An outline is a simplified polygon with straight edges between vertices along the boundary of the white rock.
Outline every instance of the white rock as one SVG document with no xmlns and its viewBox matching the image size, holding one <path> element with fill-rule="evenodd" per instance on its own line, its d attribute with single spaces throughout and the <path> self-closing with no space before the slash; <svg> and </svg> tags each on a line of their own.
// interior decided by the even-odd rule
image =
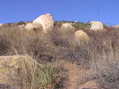
<svg viewBox="0 0 119 89">
<path fill-rule="evenodd" d="M 91 27 L 90 29 L 93 30 L 103 30 L 104 28 L 103 23 L 98 21 L 92 21 L 91 23 L 90 21 Z"/>
<path fill-rule="evenodd" d="M 54 22 L 53 17 L 51 14 L 47 13 L 47 14 L 42 15 L 36 18 L 33 22 L 33 23 L 37 24 L 41 24 L 43 28 L 43 30 L 46 34 L 47 32 L 52 30 L 54 26 Z"/>
<path fill-rule="evenodd" d="M 82 30 L 79 30 L 75 32 L 75 41 L 79 44 L 81 44 L 81 42 L 88 42 L 90 39 L 87 33 Z"/>
</svg>

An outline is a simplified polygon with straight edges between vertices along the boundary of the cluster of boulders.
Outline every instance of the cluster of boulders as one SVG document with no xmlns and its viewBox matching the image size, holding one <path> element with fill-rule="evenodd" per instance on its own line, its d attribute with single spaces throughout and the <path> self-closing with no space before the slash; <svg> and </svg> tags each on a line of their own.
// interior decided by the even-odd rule
<svg viewBox="0 0 119 89">
<path fill-rule="evenodd" d="M 39 32 L 41 31 L 43 33 L 48 33 L 54 30 L 54 26 L 55 26 L 54 24 L 55 22 L 52 15 L 49 13 L 45 13 L 47 14 L 44 14 L 36 18 L 36 19 L 31 22 L 21 25 L 18 26 L 21 28 L 25 28 L 27 32 L 28 31 L 38 31 L 36 32 L 40 31 Z M 64 35 L 66 34 L 70 34 L 74 33 L 74 36 L 77 43 L 80 43 L 79 40 L 84 40 L 88 41 L 90 39 L 86 32 L 85 32 L 81 29 L 80 29 L 77 31 L 75 27 L 73 27 L 72 23 L 64 23 L 62 24 L 61 25 L 60 30 L 59 32 Z M 90 30 L 97 31 L 104 31 L 105 29 L 103 23 L 99 21 L 91 21 L 90 24 Z M 114 26 L 115 28 L 119 28 L 119 26 Z M 1 27 L 3 24 L 0 24 Z"/>
<path fill-rule="evenodd" d="M 34 29 L 35 28 L 42 28 L 42 29 L 44 33 L 48 33 L 48 32 L 53 30 L 54 26 L 54 22 L 55 22 L 52 15 L 49 13 L 45 14 L 44 14 L 38 17 L 34 20 L 33 21 L 32 23 L 28 23 L 25 25 L 25 29 L 30 30 Z M 99 30 L 103 30 L 104 28 L 103 23 L 98 21 L 91 21 L 90 24 L 91 25 L 90 30 L 95 30 L 95 31 Z M 61 32 L 63 32 L 64 33 L 72 30 L 75 29 L 72 25 L 71 23 L 66 23 L 62 24 L 61 28 Z"/>
<path fill-rule="evenodd" d="M 29 23 L 22 25 L 18 26 L 22 28 L 23 27 L 27 30 L 29 31 L 30 29 L 30 31 L 34 29 L 34 28 L 38 29 L 37 28 L 43 29 L 41 30 L 45 33 L 49 33 L 48 32 L 53 30 L 54 26 L 54 21 L 55 23 L 53 16 L 49 13 L 45 13 L 47 14 L 44 14 L 36 18 L 36 19 Z M 104 24 L 102 22 L 98 21 L 91 21 L 90 24 L 90 30 L 99 31 L 100 30 L 104 30 Z M 74 29 L 74 28 L 71 23 L 64 23 L 63 25 L 62 23 L 61 30 L 62 30 L 65 32 L 72 30 L 70 29 Z M 111 26 L 114 28 L 119 28 L 119 25 L 115 25 L 117 26 Z M 0 24 L 0 27 L 4 25 L 5 24 Z M 66 30 L 63 30 L 64 28 Z"/>
<path fill-rule="evenodd" d="M 42 15 L 38 17 L 34 20 L 33 21 L 32 23 L 28 23 L 25 25 L 25 29 L 30 31 L 34 29 L 39 29 L 37 28 L 42 29 L 43 33 L 47 33 L 53 29 L 54 24 L 54 20 L 52 15 L 48 13 L 43 15 Z"/>
<path fill-rule="evenodd" d="M 41 26 L 44 33 L 48 33 L 48 32 L 53 30 L 54 26 L 54 22 L 55 22 L 52 15 L 48 13 L 43 15 L 42 15 L 36 18 L 32 23 L 29 23 L 24 27 L 28 30 L 32 30 L 34 28 L 41 28 Z M 62 24 L 59 32 L 63 34 L 67 34 L 72 33 L 76 30 L 75 29 L 72 25 L 71 23 L 66 23 Z M 84 40 L 88 41 L 89 39 L 88 34 L 87 36 L 87 32 L 86 34 L 83 30 L 79 30 L 75 32 L 74 35 L 75 39 L 77 43 L 80 43 L 79 40 Z M 91 25 L 90 30 L 98 31 L 99 30 L 103 30 L 104 28 L 103 23 L 98 21 L 91 21 L 90 24 Z"/>
</svg>

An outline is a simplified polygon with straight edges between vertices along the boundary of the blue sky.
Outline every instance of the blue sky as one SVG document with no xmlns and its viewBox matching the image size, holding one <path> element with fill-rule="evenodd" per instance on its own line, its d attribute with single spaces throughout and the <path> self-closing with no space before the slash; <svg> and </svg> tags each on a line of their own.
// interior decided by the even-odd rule
<svg viewBox="0 0 119 89">
<path fill-rule="evenodd" d="M 0 0 L 0 23 L 16 22 L 23 21 L 31 21 L 37 17 L 38 16 L 45 13 L 52 13 L 54 16 L 55 20 L 61 21 L 62 20 L 71 21 L 88 22 L 94 20 L 98 20 L 110 25 L 114 25 L 119 24 L 119 0 Z"/>
</svg>

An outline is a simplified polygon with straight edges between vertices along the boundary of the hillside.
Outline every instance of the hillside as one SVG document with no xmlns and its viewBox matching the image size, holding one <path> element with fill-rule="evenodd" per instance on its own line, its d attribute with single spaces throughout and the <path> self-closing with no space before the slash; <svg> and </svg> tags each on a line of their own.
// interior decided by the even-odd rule
<svg viewBox="0 0 119 89">
<path fill-rule="evenodd" d="M 59 21 L 61 22 L 55 21 L 53 24 L 53 28 L 51 29 L 44 30 L 43 25 L 35 24 L 31 21 L 32 22 L 24 22 L 4 24 L 0 25 L 0 89 L 119 89 L 119 75 L 118 77 L 119 69 L 119 32 L 118 28 L 110 27 L 104 25 L 104 29 L 94 30 L 90 30 L 91 26 L 90 23 L 73 22 L 65 21 Z"/>
</svg>

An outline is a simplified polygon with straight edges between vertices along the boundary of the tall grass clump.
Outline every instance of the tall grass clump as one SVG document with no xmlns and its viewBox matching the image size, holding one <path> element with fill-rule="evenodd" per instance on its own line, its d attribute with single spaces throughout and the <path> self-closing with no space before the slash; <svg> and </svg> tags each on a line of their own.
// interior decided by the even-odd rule
<svg viewBox="0 0 119 89">
<path fill-rule="evenodd" d="M 119 82 L 118 78 L 119 68 L 118 70 L 119 56 L 118 48 L 119 42 L 118 40 L 119 36 L 118 38 L 119 32 L 115 30 L 114 31 L 104 32 L 96 33 L 98 32 L 93 33 L 92 38 L 93 36 L 93 40 L 90 46 L 89 45 L 90 49 L 89 52 L 91 57 L 90 60 L 90 69 L 93 70 L 93 76 L 95 76 L 94 78 L 100 86 L 101 88 L 106 89 L 117 89 L 119 88 L 118 84 Z"/>
<path fill-rule="evenodd" d="M 60 67 L 59 69 L 58 66 L 54 63 L 40 64 L 30 57 L 28 56 L 20 56 L 16 55 L 16 56 L 9 57 L 9 56 L 7 57 L 9 61 L 8 61 L 5 66 L 0 58 L 0 65 L 2 66 L 0 70 L 5 70 L 3 71 L 4 75 L 0 76 L 2 77 L 6 76 L 6 79 L 2 80 L 5 81 L 3 82 L 15 88 L 16 89 L 55 89 L 55 87 L 58 87 L 58 83 L 62 77 L 59 73 L 61 73 Z M 4 59 L 4 63 L 5 62 L 8 60 L 3 57 L 2 59 Z M 1 71 L 0 73 L 1 75 Z M 0 82 L 1 84 L 1 80 Z"/>
</svg>

